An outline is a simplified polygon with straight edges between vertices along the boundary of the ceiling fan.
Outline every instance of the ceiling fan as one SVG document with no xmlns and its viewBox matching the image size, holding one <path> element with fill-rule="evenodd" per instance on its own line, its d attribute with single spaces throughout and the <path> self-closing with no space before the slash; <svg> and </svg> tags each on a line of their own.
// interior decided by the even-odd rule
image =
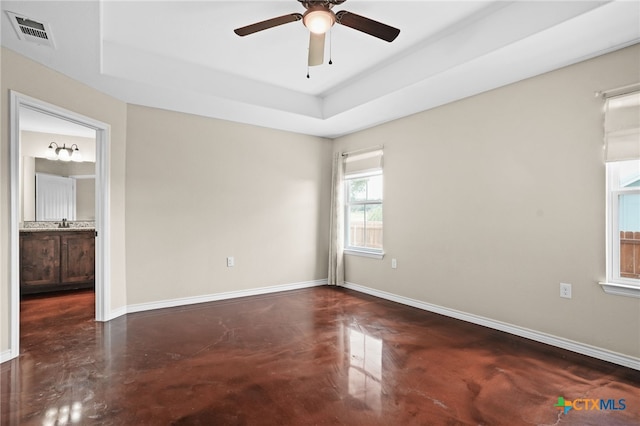
<svg viewBox="0 0 640 426">
<path fill-rule="evenodd" d="M 391 43 L 398 36 L 400 30 L 385 24 L 345 10 L 334 13 L 331 9 L 336 5 L 343 4 L 347 0 L 298 0 L 306 10 L 304 14 L 292 13 L 252 24 L 233 30 L 237 35 L 244 36 L 288 23 L 302 20 L 304 25 L 310 30 L 308 65 L 313 66 L 322 64 L 324 60 L 325 33 L 336 23 L 352 28 Z"/>
</svg>

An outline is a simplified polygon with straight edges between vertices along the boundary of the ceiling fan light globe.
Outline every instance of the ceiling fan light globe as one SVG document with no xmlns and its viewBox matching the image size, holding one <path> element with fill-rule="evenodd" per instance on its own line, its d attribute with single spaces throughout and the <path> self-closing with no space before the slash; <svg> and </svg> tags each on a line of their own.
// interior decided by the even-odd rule
<svg viewBox="0 0 640 426">
<path fill-rule="evenodd" d="M 332 11 L 322 8 L 320 9 L 314 9 L 316 10 L 309 9 L 305 14 L 303 18 L 303 22 L 306 27 L 313 33 L 318 34 L 324 34 L 334 25 L 335 21 L 335 16 Z"/>
</svg>

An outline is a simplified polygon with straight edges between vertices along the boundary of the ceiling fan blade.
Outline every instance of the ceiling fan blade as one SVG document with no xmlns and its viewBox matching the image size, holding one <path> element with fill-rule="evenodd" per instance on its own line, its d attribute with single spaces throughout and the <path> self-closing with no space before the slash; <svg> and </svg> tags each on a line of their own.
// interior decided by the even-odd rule
<svg viewBox="0 0 640 426">
<path fill-rule="evenodd" d="M 288 23 L 297 21 L 302 19 L 303 15 L 299 13 L 294 13 L 285 15 L 278 17 L 255 23 L 244 27 L 238 28 L 233 31 L 240 36 L 245 36 L 257 32 L 271 28 Z"/>
<path fill-rule="evenodd" d="M 336 22 L 346 26 L 373 36 L 379 38 L 388 42 L 392 42 L 397 37 L 401 30 L 368 18 L 344 10 L 336 13 Z"/>
<path fill-rule="evenodd" d="M 308 61 L 308 65 L 311 66 L 321 65 L 324 59 L 325 41 L 325 34 L 317 34 L 310 32 L 309 50 Z"/>
</svg>

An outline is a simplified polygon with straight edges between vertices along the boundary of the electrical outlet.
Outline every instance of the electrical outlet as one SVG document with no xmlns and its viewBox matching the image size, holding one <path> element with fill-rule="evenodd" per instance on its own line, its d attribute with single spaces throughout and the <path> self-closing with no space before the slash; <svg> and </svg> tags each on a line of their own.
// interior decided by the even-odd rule
<svg viewBox="0 0 640 426">
<path fill-rule="evenodd" d="M 567 283 L 560 283 L 560 297 L 565 298 L 571 299 L 572 297 L 572 285 Z"/>
<path fill-rule="evenodd" d="M 227 257 L 227 267 L 233 267 L 234 265 L 234 257 Z"/>
<path fill-rule="evenodd" d="M 394 269 L 398 268 L 397 267 L 397 259 L 393 258 L 391 261 L 391 267 Z"/>
</svg>

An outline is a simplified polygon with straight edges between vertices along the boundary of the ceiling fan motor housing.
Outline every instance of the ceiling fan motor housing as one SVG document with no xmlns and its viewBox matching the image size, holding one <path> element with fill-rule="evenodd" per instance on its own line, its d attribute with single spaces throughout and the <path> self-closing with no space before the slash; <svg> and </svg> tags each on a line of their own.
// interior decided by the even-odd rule
<svg viewBox="0 0 640 426">
<path fill-rule="evenodd" d="M 330 8 L 336 5 L 339 5 L 345 2 L 347 0 L 297 0 L 307 9 L 308 9 L 314 6 L 320 6 L 328 8 Z"/>
</svg>

